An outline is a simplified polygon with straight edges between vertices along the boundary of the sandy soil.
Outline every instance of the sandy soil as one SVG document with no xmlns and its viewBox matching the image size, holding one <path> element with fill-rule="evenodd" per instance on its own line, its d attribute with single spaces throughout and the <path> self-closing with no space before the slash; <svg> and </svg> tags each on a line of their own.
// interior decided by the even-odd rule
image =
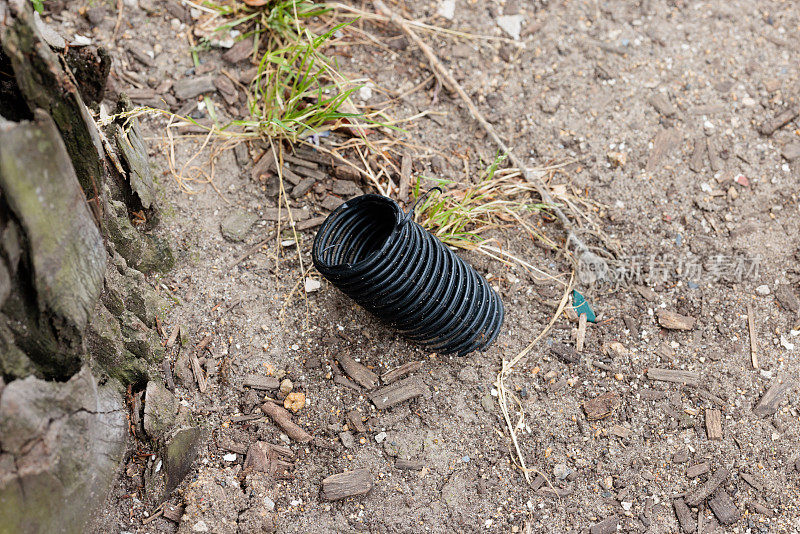
<svg viewBox="0 0 800 534">
<path fill-rule="evenodd" d="M 533 167 L 580 158 L 551 179 L 603 204 L 602 228 L 619 247 L 626 285 L 578 285 L 602 320 L 589 328 L 581 363 L 567 363 L 549 349 L 555 342 L 573 346 L 575 325 L 563 317 L 509 378 L 526 414 L 517 431 L 526 464 L 545 475 L 556 492 L 533 471 L 529 485 L 519 467 L 498 406 L 494 382 L 502 364 L 526 346 L 548 322 L 561 295 L 558 284 L 535 283 L 518 272 L 474 254 L 463 254 L 499 288 L 507 309 L 507 323 L 494 347 L 464 358 L 435 356 L 413 347 L 369 317 L 326 282 L 305 301 L 295 289 L 301 280 L 296 250 L 274 241 L 231 269 L 230 263 L 273 231 L 267 213 L 276 202 L 251 175 L 252 159 L 261 149 L 226 151 L 214 162 L 214 188 L 189 181 L 190 195 L 169 175 L 162 117 L 144 118 L 161 181 L 163 220 L 159 232 L 173 242 L 179 263 L 174 271 L 152 282 L 177 302 L 163 322 L 167 331 L 180 324 L 191 346 L 211 334 L 204 362 L 211 387 L 203 394 L 175 368 L 179 395 L 213 433 L 193 472 L 170 500 L 187 506 L 180 524 L 162 518 L 142 524 L 155 505 L 141 485 L 136 448 L 100 521 L 99 532 L 259 532 L 275 518 L 279 532 L 582 532 L 615 515 L 621 532 L 681 532 L 672 500 L 699 487 L 723 467 L 731 472 L 711 498 L 688 510 L 693 528 L 706 532 L 800 532 L 798 444 L 800 425 L 794 384 L 774 414 L 759 415 L 754 408 L 771 384 L 798 381 L 797 314 L 800 157 L 797 119 L 768 136 L 757 127 L 798 101 L 800 13 L 792 2 L 704 2 L 649 0 L 638 2 L 484 2 L 457 0 L 452 22 L 437 15 L 438 3 L 406 3 L 407 15 L 439 26 L 507 38 L 495 21 L 501 16 L 522 16 L 520 44 L 423 34 L 492 123 Z M 192 16 L 153 0 L 126 1 L 122 28 L 112 50 L 116 90 L 164 91 L 163 81 L 194 76 L 187 37 Z M 390 111 L 397 118 L 428 110 L 435 113 L 407 125 L 415 173 L 470 182 L 496 149 L 454 98 L 432 81 Z M 280 430 L 265 418 L 233 423 L 232 417 L 250 412 L 256 400 L 243 385 L 245 375 L 285 374 L 309 401 L 295 419 L 311 433 L 334 444 L 331 448 L 291 444 L 296 460 L 287 480 L 242 471 L 244 456 L 224 448 L 262 442 L 283 443 Z M 386 45 L 358 44 L 334 49 L 348 75 L 373 82 L 373 104 L 422 82 L 431 74 L 424 58 L 394 27 L 364 22 L 362 26 Z M 379 374 L 415 359 L 424 363 L 416 374 L 426 394 L 390 410 L 376 411 L 365 388 L 342 386 L 334 359 L 347 353 Z M 65 12 L 52 5 L 56 23 L 66 35 L 80 33 L 108 45 L 117 16 L 111 5 L 65 2 Z M 361 467 L 369 469 L 376 484 L 368 495 L 330 503 L 320 497 L 322 478 Z M 562 257 L 537 247 L 509 227 L 492 235 L 528 261 L 558 273 L 570 269 Z M 220 223 L 237 209 L 258 218 L 242 242 L 232 243 L 221 236 Z M 292 205 L 323 216 L 322 200 L 335 184 L 328 178 Z M 689 332 L 661 329 L 655 316 L 665 308 L 697 319 Z M 610 392 L 619 403 L 607 418 L 589 421 L 583 403 Z M 686 386 L 647 378 L 654 367 L 696 373 L 698 384 Z M 209 74 L 237 74 L 249 66 L 227 64 L 214 49 L 200 55 Z M 721 525 L 715 512 L 725 492 L 739 510 L 731 525 Z M 753 308 L 760 369 L 752 368 L 746 306 Z M 178 140 L 174 161 L 182 167 L 203 139 Z M 722 439 L 709 439 L 706 420 L 714 408 L 722 411 Z M 229 117 L 244 111 L 242 100 L 229 105 L 215 92 L 210 96 Z M 309 266 L 313 229 L 301 233 L 302 264 Z M 561 235 L 558 226 L 535 215 L 530 219 L 552 237 Z M 368 431 L 358 434 L 345 417 L 356 409 Z M 398 470 L 397 458 L 420 460 L 422 470 Z M 77 10 L 93 8 L 94 26 Z M 190 164 L 209 167 L 202 155 Z"/>
</svg>

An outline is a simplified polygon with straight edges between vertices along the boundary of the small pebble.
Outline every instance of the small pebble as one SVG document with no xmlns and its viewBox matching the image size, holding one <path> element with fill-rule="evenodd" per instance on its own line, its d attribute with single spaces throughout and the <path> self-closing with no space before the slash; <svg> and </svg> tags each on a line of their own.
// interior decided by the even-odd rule
<svg viewBox="0 0 800 534">
<path fill-rule="evenodd" d="M 754 290 L 760 295 L 765 296 L 770 294 L 770 289 L 768 285 L 767 284 L 764 284 L 759 286 Z"/>
<path fill-rule="evenodd" d="M 379 432 L 375 437 L 376 442 L 378 443 L 382 443 L 387 437 L 387 433 L 385 432 Z"/>
<path fill-rule="evenodd" d="M 291 380 L 287 378 L 283 380 L 280 384 L 280 393 L 284 396 L 288 395 L 292 390 L 293 388 L 293 384 Z"/>
<path fill-rule="evenodd" d="M 321 286 L 321 282 L 312 278 L 306 278 L 305 283 L 305 289 L 306 293 L 311 293 L 319 290 Z"/>
<path fill-rule="evenodd" d="M 567 465 L 563 464 L 556 464 L 553 469 L 554 476 L 560 480 L 565 480 L 569 475 L 571 471 Z"/>
<path fill-rule="evenodd" d="M 227 462 L 235 462 L 237 459 L 237 455 L 234 453 L 228 453 L 223 456 L 223 460 Z"/>
</svg>

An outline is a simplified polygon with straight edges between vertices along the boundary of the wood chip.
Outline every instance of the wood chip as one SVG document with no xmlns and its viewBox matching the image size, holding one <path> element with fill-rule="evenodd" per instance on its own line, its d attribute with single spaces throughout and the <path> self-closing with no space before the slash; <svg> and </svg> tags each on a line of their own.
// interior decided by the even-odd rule
<svg viewBox="0 0 800 534">
<path fill-rule="evenodd" d="M 328 155 L 306 145 L 306 146 L 297 147 L 294 154 L 300 159 L 316 163 L 323 166 L 330 167 L 333 161 L 332 156 Z"/>
<path fill-rule="evenodd" d="M 325 500 L 332 501 L 340 500 L 349 497 L 367 494 L 372 489 L 373 485 L 372 476 L 368 468 L 362 468 L 329 476 L 322 481 L 322 496 Z"/>
<path fill-rule="evenodd" d="M 358 170 L 354 168 L 349 165 L 335 165 L 333 168 L 333 172 L 336 177 L 343 179 L 352 181 L 357 182 L 361 180 L 361 174 Z"/>
<path fill-rule="evenodd" d="M 591 526 L 589 530 L 590 534 L 611 534 L 617 531 L 619 521 L 617 516 L 611 516 Z"/>
<path fill-rule="evenodd" d="M 424 392 L 417 379 L 412 377 L 381 389 L 371 394 L 370 399 L 378 410 L 385 409 L 422 395 Z"/>
<path fill-rule="evenodd" d="M 678 112 L 665 93 L 654 93 L 647 101 L 655 108 L 657 112 L 664 116 L 669 117 L 673 116 Z"/>
<path fill-rule="evenodd" d="M 708 504 L 711 509 L 721 524 L 726 525 L 732 524 L 738 521 L 741 514 L 728 493 L 724 489 L 719 489 L 709 501 Z"/>
<path fill-rule="evenodd" d="M 691 170 L 697 173 L 701 172 L 703 168 L 704 159 L 707 152 L 707 142 L 705 137 L 695 139 L 694 149 L 689 162 L 689 166 Z"/>
<path fill-rule="evenodd" d="M 751 501 L 748 505 L 748 507 L 752 513 L 760 514 L 770 518 L 775 517 L 775 512 L 769 508 L 767 506 L 756 501 Z"/>
<path fill-rule="evenodd" d="M 627 439 L 630 435 L 631 431 L 623 426 L 614 424 L 609 430 L 609 434 L 614 435 L 618 437 L 623 439 Z"/>
<path fill-rule="evenodd" d="M 423 361 L 411 361 L 381 375 L 381 379 L 384 384 L 390 384 L 411 373 L 418 371 L 422 367 Z"/>
<path fill-rule="evenodd" d="M 707 147 L 709 162 L 712 171 L 716 173 L 720 171 L 724 168 L 724 164 L 722 159 L 720 155 L 720 150 L 718 145 L 718 141 L 714 138 L 707 138 Z"/>
<path fill-rule="evenodd" d="M 278 389 L 280 385 L 280 381 L 276 377 L 258 375 L 256 374 L 249 374 L 244 378 L 243 386 L 262 391 L 269 390 Z"/>
<path fill-rule="evenodd" d="M 773 133 L 787 124 L 800 114 L 800 106 L 796 106 L 786 110 L 774 117 L 763 122 L 758 129 L 761 134 L 767 136 L 772 135 Z"/>
<path fill-rule="evenodd" d="M 609 392 L 584 402 L 583 408 L 589 421 L 599 420 L 609 416 L 615 411 L 620 404 L 621 400 L 618 394 L 614 392 Z"/>
<path fill-rule="evenodd" d="M 348 354 L 343 353 L 336 356 L 336 357 L 344 372 L 357 383 L 368 390 L 373 389 L 378 385 L 378 376 L 365 366 L 357 362 Z"/>
<path fill-rule="evenodd" d="M 231 422 L 238 423 L 243 422 L 247 422 L 256 420 L 264 418 L 262 414 L 255 413 L 251 414 L 231 417 Z"/>
<path fill-rule="evenodd" d="M 775 297 L 784 309 L 791 312 L 796 313 L 800 310 L 800 301 L 789 284 L 780 284 L 775 291 Z"/>
<path fill-rule="evenodd" d="M 413 460 L 409 460 L 400 458 L 395 461 L 395 467 L 400 470 L 411 470 L 416 471 L 421 470 L 424 465 L 423 461 Z"/>
<path fill-rule="evenodd" d="M 185 509 L 183 505 L 176 505 L 168 503 L 164 505 L 162 514 L 164 518 L 168 519 L 173 522 L 180 523 Z"/>
<path fill-rule="evenodd" d="M 298 175 L 306 177 L 319 182 L 326 180 L 329 176 L 324 172 L 306 167 L 297 166 L 294 170 Z"/>
<path fill-rule="evenodd" d="M 696 372 L 681 370 L 677 370 L 658 368 L 649 368 L 647 371 L 647 378 L 651 380 L 661 381 L 682 384 L 690 386 L 698 386 L 700 379 L 700 375 Z"/>
<path fill-rule="evenodd" d="M 706 462 L 694 465 L 688 468 L 686 474 L 688 478 L 695 478 L 708 472 L 709 470 L 709 464 Z"/>
<path fill-rule="evenodd" d="M 169 337 L 164 344 L 165 348 L 171 348 L 180 335 L 181 329 L 179 325 L 176 325 L 173 329 Z"/>
<path fill-rule="evenodd" d="M 218 447 L 225 450 L 239 454 L 244 455 L 247 451 L 247 447 L 243 444 L 234 442 L 228 439 L 224 439 L 219 442 Z"/>
<path fill-rule="evenodd" d="M 747 313 L 748 327 L 750 342 L 750 346 L 751 362 L 754 369 L 758 369 L 759 367 L 757 352 L 757 343 L 754 320 L 754 314 L 752 304 L 748 302 L 747 307 Z"/>
<path fill-rule="evenodd" d="M 723 436 L 721 412 L 719 409 L 713 408 L 715 409 L 706 409 L 705 414 L 706 432 L 709 440 L 721 440 Z"/>
<path fill-rule="evenodd" d="M 363 422 L 361 413 L 355 410 L 353 410 L 347 413 L 347 420 L 350 427 L 354 430 L 359 433 L 363 433 L 367 432 L 367 429 Z"/>
<path fill-rule="evenodd" d="M 577 332 L 576 345 L 576 351 L 579 353 L 583 352 L 585 340 L 587 324 L 587 317 L 585 313 L 581 313 L 579 317 L 579 324 Z"/>
<path fill-rule="evenodd" d="M 553 343 L 550 347 L 550 351 L 560 359 L 566 363 L 571 364 L 576 363 L 580 361 L 580 357 L 573 348 L 563 344 L 559 343 Z"/>
<path fill-rule="evenodd" d="M 271 402 L 266 402 L 261 407 L 262 411 L 268 416 L 292 439 L 297 442 L 306 443 L 312 441 L 313 437 L 310 434 L 293 422 L 290 414 L 286 409 Z"/>
<path fill-rule="evenodd" d="M 334 383 L 347 387 L 357 392 L 361 392 L 361 388 L 354 382 L 345 376 L 340 372 L 335 375 L 334 379 Z"/>
<path fill-rule="evenodd" d="M 664 309 L 658 309 L 657 314 L 658 322 L 663 328 L 671 330 L 689 330 L 693 329 L 696 322 L 694 318 L 682 315 L 672 311 Z"/>
<path fill-rule="evenodd" d="M 748 484 L 756 490 L 760 492 L 764 490 L 763 484 L 756 476 L 745 471 L 741 471 L 739 474 L 742 479 Z"/>
<path fill-rule="evenodd" d="M 690 506 L 697 506 L 716 490 L 729 476 L 729 472 L 726 467 L 721 467 L 716 471 L 714 472 L 704 484 L 688 492 L 685 497 L 686 504 Z"/>
<path fill-rule="evenodd" d="M 646 166 L 646 172 L 654 172 L 659 166 L 661 160 L 681 142 L 682 136 L 675 128 L 660 131 L 655 137 L 653 141 L 653 148 L 650 153 Z"/>
<path fill-rule="evenodd" d="M 682 498 L 678 498 L 673 501 L 674 509 L 682 530 L 687 533 L 694 533 L 696 530 L 696 522 L 691 511 Z"/>
<path fill-rule="evenodd" d="M 325 222 L 326 218 L 327 217 L 321 216 L 302 221 L 297 223 L 295 228 L 299 231 L 303 231 L 320 226 Z"/>
<path fill-rule="evenodd" d="M 777 410 L 787 392 L 793 387 L 793 381 L 788 379 L 783 381 L 779 379 L 775 379 L 760 400 L 754 409 L 754 413 L 762 417 L 774 414 Z"/>
<path fill-rule="evenodd" d="M 635 339 L 639 339 L 639 329 L 638 325 L 633 317 L 625 315 L 623 318 L 624 323 L 626 327 L 630 332 L 631 336 Z"/>
<path fill-rule="evenodd" d="M 164 356 L 162 364 L 162 368 L 164 373 L 165 381 L 165 385 L 168 390 L 174 392 L 175 388 L 174 379 L 171 365 L 169 357 Z"/>
<path fill-rule="evenodd" d="M 538 490 L 538 489 L 544 485 L 547 481 L 541 474 L 537 474 L 536 478 L 535 478 L 531 484 L 531 489 L 534 491 Z"/>
<path fill-rule="evenodd" d="M 591 362 L 592 366 L 608 372 L 610 373 L 614 373 L 615 371 L 613 367 L 599 360 L 593 359 Z"/>
<path fill-rule="evenodd" d="M 281 169 L 280 175 L 289 182 L 293 185 L 296 185 L 301 182 L 303 178 L 290 169 L 284 165 Z"/>
<path fill-rule="evenodd" d="M 284 161 L 288 162 L 301 167 L 312 169 L 318 169 L 319 165 L 317 162 L 312 161 L 298 157 L 293 156 L 288 154 L 284 154 Z"/>
<path fill-rule="evenodd" d="M 207 380 L 198 359 L 196 354 L 191 354 L 190 359 L 191 367 L 200 392 L 205 392 L 207 389 Z"/>
</svg>

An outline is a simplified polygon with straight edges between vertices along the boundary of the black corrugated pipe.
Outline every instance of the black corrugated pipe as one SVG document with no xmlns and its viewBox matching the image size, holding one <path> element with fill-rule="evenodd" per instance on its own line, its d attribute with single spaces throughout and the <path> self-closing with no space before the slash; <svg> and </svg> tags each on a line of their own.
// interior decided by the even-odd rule
<svg viewBox="0 0 800 534">
<path fill-rule="evenodd" d="M 315 237 L 312 254 L 315 267 L 326 279 L 368 311 L 403 334 L 406 338 L 441 354 L 456 353 L 460 355 L 487 348 L 498 335 L 504 319 L 504 308 L 500 298 L 485 279 L 434 236 L 412 220 L 414 207 L 406 214 L 394 200 L 380 195 L 368 194 L 349 200 L 337 208 L 325 221 Z"/>
</svg>

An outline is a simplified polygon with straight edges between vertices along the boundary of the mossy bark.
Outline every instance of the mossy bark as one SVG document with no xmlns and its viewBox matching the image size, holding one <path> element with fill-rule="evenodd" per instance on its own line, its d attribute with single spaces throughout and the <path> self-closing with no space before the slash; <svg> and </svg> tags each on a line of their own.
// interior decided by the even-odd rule
<svg viewBox="0 0 800 534">
<path fill-rule="evenodd" d="M 102 50 L 77 62 L 50 49 L 40 36 L 28 0 L 0 0 L 0 519 L 0 532 L 86 532 L 98 507 L 102 504 L 124 457 L 128 430 L 124 392 L 126 388 L 141 389 L 159 372 L 164 350 L 153 327 L 166 305 L 148 283 L 142 271 L 170 269 L 173 261 L 169 248 L 130 223 L 130 213 L 144 211 L 150 221 L 157 220 L 155 190 L 144 144 L 137 126 L 113 125 L 104 133 L 113 141 L 105 143 L 83 100 L 100 98 L 107 67 L 90 86 L 78 86 L 69 66 L 86 69 L 95 61 L 108 67 L 107 56 Z"/>
</svg>

